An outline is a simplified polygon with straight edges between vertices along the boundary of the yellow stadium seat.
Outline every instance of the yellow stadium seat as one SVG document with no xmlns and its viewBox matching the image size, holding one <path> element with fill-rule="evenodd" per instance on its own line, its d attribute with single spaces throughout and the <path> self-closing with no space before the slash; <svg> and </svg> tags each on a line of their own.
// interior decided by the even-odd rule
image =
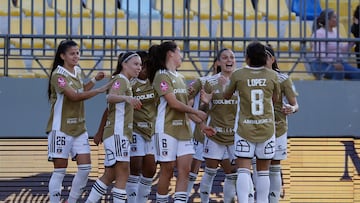
<svg viewBox="0 0 360 203">
<path fill-rule="evenodd" d="M 298 22 L 293 22 L 286 24 L 284 36 L 284 38 L 289 38 L 289 41 L 284 41 L 280 42 L 280 48 L 278 48 L 282 51 L 286 51 L 290 49 L 291 48 L 296 51 L 299 51 L 302 47 L 300 42 L 299 41 L 291 40 L 291 38 L 302 38 L 302 39 L 311 37 L 312 31 L 311 27 L 304 21 L 300 22 L 296 21 Z M 310 46 L 306 46 L 306 44 L 304 44 L 306 50 L 311 50 Z"/>
<path fill-rule="evenodd" d="M 69 21 L 67 25 L 66 18 L 57 18 L 56 20 L 53 18 L 47 18 L 44 20 L 46 20 L 44 25 L 45 31 L 45 35 L 62 35 L 67 36 L 65 35 L 70 35 L 71 31 L 70 30 Z M 53 37 L 49 38 L 46 38 L 45 40 L 46 44 L 53 48 L 57 47 L 57 46 L 60 42 L 61 41 L 65 39 L 55 38 L 51 38 Z"/>
<path fill-rule="evenodd" d="M 24 61 L 22 58 L 11 58 L 9 59 L 8 60 L 8 75 L 9 77 L 18 78 L 36 78 L 36 74 L 28 70 Z M 0 59 L 0 64 L 4 64 L 4 59 Z"/>
<path fill-rule="evenodd" d="M 21 12 L 20 8 L 15 6 L 10 2 L 13 2 L 8 0 L 4 0 L 1 2 L 0 11 L 0 16 L 8 16 L 10 13 L 10 16 L 20 16 Z M 9 10 L 10 7 L 10 12 Z"/>
<path fill-rule="evenodd" d="M 108 77 L 112 75 L 112 73 L 116 71 L 118 61 L 118 57 L 116 56 L 117 57 L 113 57 L 113 59 L 109 59 L 103 60 L 102 70 L 104 71 L 106 76 Z"/>
<path fill-rule="evenodd" d="M 241 38 L 245 37 L 243 30 L 241 27 L 241 24 L 238 22 L 222 21 L 223 24 L 219 23 L 217 26 L 216 35 L 216 37 L 223 38 Z M 242 40 L 236 40 L 234 41 L 221 41 L 222 45 L 221 47 L 224 47 L 229 48 L 235 51 L 240 51 L 244 50 L 244 44 Z"/>
<path fill-rule="evenodd" d="M 197 37 L 208 38 L 210 37 L 210 34 L 208 29 L 205 23 L 204 22 L 190 21 L 190 23 L 188 26 L 186 23 L 185 28 L 185 30 L 182 30 L 181 36 Z M 207 51 L 214 48 L 214 44 L 210 42 L 212 41 L 206 40 L 190 40 L 189 43 L 189 49 L 192 50 L 200 50 Z M 179 47 L 182 49 L 183 49 L 182 45 L 180 43 Z"/>
<path fill-rule="evenodd" d="M 261 21 L 256 22 L 258 23 L 253 22 L 250 31 L 250 37 L 257 39 L 260 38 L 278 38 L 278 33 L 274 25 L 274 24 L 267 22 Z M 266 44 L 270 44 L 274 50 L 278 50 L 278 46 L 276 41 L 263 41 L 262 39 L 261 43 Z"/>
<path fill-rule="evenodd" d="M 290 72 L 293 67 L 293 72 L 288 73 L 291 79 L 294 80 L 314 80 L 316 79 L 314 75 L 308 72 L 306 68 L 305 63 L 301 62 L 297 63 L 299 64 L 291 63 L 287 63 L 287 68 Z"/>
<path fill-rule="evenodd" d="M 182 74 L 185 78 L 187 80 L 193 80 L 201 76 L 202 67 L 201 62 L 198 61 L 198 59 L 194 59 L 195 58 L 191 59 L 187 59 L 183 61 L 180 68 L 178 68 L 178 72 Z"/>
<path fill-rule="evenodd" d="M 91 14 L 90 9 L 83 7 L 83 1 L 81 0 L 53 0 L 53 5 L 52 7 L 57 10 L 57 11 L 61 17 L 67 17 L 65 16 L 72 17 L 81 17 L 79 16 L 86 17 L 90 17 Z"/>
<path fill-rule="evenodd" d="M 34 25 L 32 24 L 36 22 L 31 22 L 31 19 L 26 19 L 24 18 L 21 20 L 18 18 L 14 19 L 11 19 L 11 23 L 9 24 L 10 28 L 10 34 L 19 35 L 36 35 L 36 30 Z M 9 42 L 17 48 L 34 48 L 38 49 L 46 47 L 45 46 L 45 42 L 41 39 L 34 39 L 22 37 L 20 38 L 11 38 Z"/>
<path fill-rule="evenodd" d="M 85 77 L 90 78 L 93 74 L 93 72 L 98 72 L 99 70 L 97 69 L 101 69 L 100 64 L 101 63 L 100 59 L 93 57 L 82 57 L 82 58 L 79 62 L 79 67 L 83 70 Z"/>
<path fill-rule="evenodd" d="M 149 24 L 148 32 L 148 36 L 157 37 L 171 37 L 175 36 L 175 31 L 174 29 L 175 27 L 171 21 L 163 21 L 153 20 L 152 22 L 151 20 L 151 25 Z M 161 40 L 142 40 L 141 43 L 141 48 L 144 49 L 148 49 L 151 45 L 156 44 L 160 44 L 161 42 Z M 182 47 L 178 44 L 183 42 L 178 42 L 176 43 L 180 46 L 178 47 Z"/>
<path fill-rule="evenodd" d="M 50 73 L 52 68 L 53 60 L 54 59 L 48 58 L 44 59 L 36 59 L 32 60 L 31 71 L 36 74 L 34 75 L 38 78 L 48 78 Z"/>
<path fill-rule="evenodd" d="M 200 0 L 191 0 L 190 3 L 190 10 L 194 12 L 199 18 L 204 19 L 222 19 L 226 20 L 228 17 L 228 13 L 225 11 L 221 10 L 221 8 L 218 0 L 211 0 L 201 1 L 201 3 L 200 4 Z"/>
<path fill-rule="evenodd" d="M 330 8 L 337 12 L 338 16 L 342 17 L 346 17 L 350 16 L 350 19 L 353 15 L 353 13 L 356 7 L 360 3 L 359 0 L 321 0 L 320 2 L 321 6 L 323 9 Z M 349 5 L 350 2 L 350 7 Z M 327 6 L 326 4 L 327 2 Z M 349 12 L 350 10 L 350 14 Z"/>
<path fill-rule="evenodd" d="M 47 0 L 24 0 L 26 1 L 21 1 L 17 4 L 20 4 L 25 15 L 26 16 L 54 16 L 55 14 L 55 9 L 48 6 Z M 45 8 L 45 12 L 44 10 Z"/>
<path fill-rule="evenodd" d="M 86 7 L 86 8 L 91 10 L 92 16 L 96 18 L 100 17 L 117 18 L 123 18 L 125 17 L 125 13 L 124 10 L 118 8 L 117 5 L 117 1 L 111 0 L 87 0 Z"/>
<path fill-rule="evenodd" d="M 348 38 L 348 32 L 345 28 L 345 26 L 341 23 L 339 23 L 337 29 L 338 32 L 340 37 L 344 38 Z M 349 37 L 353 37 L 353 36 L 350 32 Z"/>
<path fill-rule="evenodd" d="M 155 8 L 160 11 L 164 18 L 171 19 L 175 18 L 176 19 L 182 19 L 187 18 L 188 15 L 189 17 L 189 19 L 193 19 L 194 15 L 194 12 L 185 8 L 184 2 L 183 0 L 156 0 Z"/>
<path fill-rule="evenodd" d="M 80 23 L 78 29 L 78 34 L 82 36 L 106 36 L 106 31 L 104 21 L 99 19 L 92 20 L 90 19 L 83 19 Z M 107 48 L 105 49 L 110 49 L 114 46 L 112 46 L 111 41 L 107 41 L 104 39 L 82 39 L 82 44 L 85 48 L 90 49 L 102 49 Z"/>
<path fill-rule="evenodd" d="M 259 12 L 256 13 L 253 7 L 251 0 L 223 0 L 224 2 L 224 10 L 231 16 L 235 19 L 239 20 L 246 19 L 252 20 L 256 18 L 260 20 L 262 18 L 262 14 Z"/>
<path fill-rule="evenodd" d="M 288 6 L 287 5 L 286 0 L 268 0 L 266 1 L 258 1 L 258 9 L 262 14 L 263 16 L 267 17 L 268 20 L 294 20 L 296 19 L 296 15 L 295 13 L 290 11 Z"/>
<path fill-rule="evenodd" d="M 140 33 L 137 21 L 133 20 L 126 21 L 120 20 L 115 23 L 114 25 L 112 34 L 114 35 L 112 36 L 123 37 L 127 37 L 136 36 L 136 37 L 140 36 Z M 141 48 L 140 46 L 140 42 L 139 40 L 135 40 L 129 39 L 131 40 L 123 39 L 118 39 L 117 41 L 117 45 L 122 49 L 128 49 L 135 50 L 142 49 L 146 49 L 146 47 Z"/>
</svg>

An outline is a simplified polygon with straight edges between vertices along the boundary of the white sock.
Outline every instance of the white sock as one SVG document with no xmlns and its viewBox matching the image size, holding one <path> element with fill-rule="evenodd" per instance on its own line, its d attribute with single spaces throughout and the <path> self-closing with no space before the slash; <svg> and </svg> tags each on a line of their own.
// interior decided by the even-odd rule
<svg viewBox="0 0 360 203">
<path fill-rule="evenodd" d="M 258 171 L 257 181 L 256 188 L 256 202 L 259 203 L 268 203 L 268 198 L 270 186 L 269 171 Z"/>
<path fill-rule="evenodd" d="M 189 178 L 187 191 L 188 197 L 191 196 L 192 189 L 197 178 L 198 174 L 191 172 L 189 174 Z"/>
<path fill-rule="evenodd" d="M 253 180 L 250 178 L 248 178 L 248 185 L 250 189 L 248 197 L 248 203 L 254 203 L 255 201 L 255 193 Z"/>
<path fill-rule="evenodd" d="M 234 173 L 230 174 L 226 174 L 224 182 L 223 192 L 224 196 L 224 203 L 230 203 L 234 201 L 235 199 L 236 193 L 236 189 L 237 173 Z"/>
<path fill-rule="evenodd" d="M 186 203 L 187 199 L 187 192 L 175 192 L 174 199 L 174 203 Z"/>
<path fill-rule="evenodd" d="M 123 189 L 115 188 L 115 186 L 112 190 L 113 196 L 113 203 L 125 203 L 126 201 L 126 191 Z"/>
<path fill-rule="evenodd" d="M 249 194 L 251 194 L 251 187 L 249 183 L 252 182 L 250 172 L 250 170 L 246 168 L 239 168 L 237 171 L 237 176 L 236 187 L 238 202 L 245 203 L 247 203 L 249 200 Z"/>
<path fill-rule="evenodd" d="M 63 180 L 66 172 L 66 168 L 55 168 L 53 172 L 51 177 L 49 181 L 48 190 L 49 188 L 50 203 L 58 203 L 60 202 L 61 194 L 61 189 Z"/>
<path fill-rule="evenodd" d="M 91 170 L 91 164 L 80 164 L 82 165 L 78 165 L 78 170 L 72 182 L 72 184 L 68 199 L 68 203 L 76 203 L 78 199 L 81 195 L 88 181 L 88 176 Z"/>
<path fill-rule="evenodd" d="M 200 193 L 201 201 L 202 203 L 206 203 L 209 202 L 209 198 L 211 191 L 214 178 L 216 176 L 217 170 L 216 168 L 211 168 L 205 167 L 204 173 L 200 184 Z"/>
<path fill-rule="evenodd" d="M 94 184 L 92 187 L 91 191 L 86 201 L 86 203 L 97 203 L 106 192 L 108 186 L 103 183 L 99 178 Z"/>
<path fill-rule="evenodd" d="M 137 203 L 146 203 L 150 194 L 153 180 L 153 178 L 148 178 L 141 176 L 140 178 L 138 191 L 137 198 Z"/>
<path fill-rule="evenodd" d="M 271 165 L 270 167 L 270 171 L 269 175 L 270 179 L 270 186 L 269 199 L 269 203 L 278 203 L 280 199 L 280 195 L 282 183 L 281 174 L 281 165 Z"/>
<path fill-rule="evenodd" d="M 168 194 L 166 195 L 161 195 L 157 193 L 156 194 L 156 203 L 168 203 L 169 195 Z"/>
<path fill-rule="evenodd" d="M 129 175 L 126 186 L 127 200 L 128 203 L 136 203 L 137 196 L 139 183 L 139 176 Z"/>
</svg>

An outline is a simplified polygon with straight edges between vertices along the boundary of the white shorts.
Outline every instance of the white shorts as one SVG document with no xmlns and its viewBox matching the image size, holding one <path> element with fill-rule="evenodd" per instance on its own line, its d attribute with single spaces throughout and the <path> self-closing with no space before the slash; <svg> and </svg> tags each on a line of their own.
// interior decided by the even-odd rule
<svg viewBox="0 0 360 203">
<path fill-rule="evenodd" d="M 276 138 L 276 141 L 275 154 L 273 158 L 273 160 L 285 160 L 287 157 L 287 132 L 284 133 L 284 134 L 279 137 Z"/>
<path fill-rule="evenodd" d="M 130 143 L 127 137 L 123 135 L 115 134 L 114 134 L 103 141 L 105 153 L 104 166 L 109 167 L 113 166 L 117 161 L 122 162 L 130 162 Z"/>
<path fill-rule="evenodd" d="M 264 142 L 260 143 L 254 143 L 247 140 L 243 138 L 239 135 L 236 132 L 235 137 L 235 142 L 234 140 L 235 146 L 235 156 L 245 158 L 252 158 L 255 156 L 259 159 L 271 159 L 274 157 L 275 151 L 275 135 L 274 135 L 269 139 Z"/>
<path fill-rule="evenodd" d="M 134 132 L 133 135 L 132 139 L 132 143 L 130 145 L 130 150 L 131 148 L 130 155 L 131 157 L 138 156 L 153 155 L 155 154 L 154 143 L 154 137 L 152 137 L 151 141 L 146 140 L 139 134 Z"/>
<path fill-rule="evenodd" d="M 74 137 L 66 134 L 60 131 L 54 131 L 56 130 L 52 131 L 48 134 L 48 160 L 51 161 L 55 158 L 59 158 L 68 159 L 69 157 L 69 153 L 73 160 L 75 159 L 77 154 L 90 154 L 91 151 L 88 138 L 88 133 L 86 132 L 77 137 Z"/>
<path fill-rule="evenodd" d="M 193 157 L 195 159 L 200 161 L 204 161 L 203 154 L 204 147 L 203 143 L 200 142 L 195 139 L 193 139 L 195 153 Z"/>
<path fill-rule="evenodd" d="M 205 136 L 204 145 L 203 157 L 206 158 L 218 160 L 221 160 L 230 159 L 231 163 L 235 158 L 233 151 L 234 153 L 234 145 L 222 145 L 217 143 Z"/>
<path fill-rule="evenodd" d="M 178 140 L 175 138 L 167 134 L 163 133 L 157 133 L 153 136 L 155 136 L 156 160 L 162 162 L 164 162 L 175 161 L 177 157 L 179 157 L 185 155 L 190 155 L 194 154 L 194 148 L 193 144 L 192 139 L 188 140 Z"/>
</svg>

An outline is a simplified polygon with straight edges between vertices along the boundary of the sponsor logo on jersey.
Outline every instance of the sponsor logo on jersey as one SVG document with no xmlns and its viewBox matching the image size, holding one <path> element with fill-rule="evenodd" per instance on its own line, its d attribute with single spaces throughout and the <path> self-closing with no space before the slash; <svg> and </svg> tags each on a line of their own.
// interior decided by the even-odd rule
<svg viewBox="0 0 360 203">
<path fill-rule="evenodd" d="M 168 90 L 169 86 L 167 82 L 166 81 L 162 81 L 160 84 L 160 90 L 164 92 Z"/>
<path fill-rule="evenodd" d="M 141 90 L 142 89 L 138 88 L 134 91 L 137 92 L 141 92 Z"/>
<path fill-rule="evenodd" d="M 146 94 L 135 96 L 135 98 L 141 100 L 150 99 L 154 98 L 154 93 L 148 93 L 150 94 Z"/>
<path fill-rule="evenodd" d="M 58 81 L 57 79 L 58 83 L 58 86 L 62 88 L 66 86 L 66 80 L 62 77 L 58 77 Z"/>
<path fill-rule="evenodd" d="M 174 93 L 177 94 L 187 94 L 187 90 L 185 89 L 174 89 Z"/>
</svg>

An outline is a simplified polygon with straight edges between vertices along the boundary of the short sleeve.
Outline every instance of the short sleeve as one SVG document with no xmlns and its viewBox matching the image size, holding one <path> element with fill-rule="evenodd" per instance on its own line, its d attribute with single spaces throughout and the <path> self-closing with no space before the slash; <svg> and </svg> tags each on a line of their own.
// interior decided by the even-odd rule
<svg viewBox="0 0 360 203">
<path fill-rule="evenodd" d="M 52 76 L 51 83 L 54 88 L 56 92 L 61 94 L 63 93 L 65 88 L 70 87 L 69 84 L 69 82 L 67 78 L 63 75 L 59 74 L 56 74 Z"/>
<path fill-rule="evenodd" d="M 110 89 L 109 94 L 121 95 L 125 95 L 128 88 L 127 87 L 127 83 L 125 79 L 123 78 L 117 78 L 112 81 L 112 85 Z"/>
<path fill-rule="evenodd" d="M 173 86 L 171 80 L 169 76 L 165 74 L 156 74 L 153 82 L 153 86 L 158 95 L 161 96 L 166 95 L 166 94 L 174 92 Z"/>
</svg>

